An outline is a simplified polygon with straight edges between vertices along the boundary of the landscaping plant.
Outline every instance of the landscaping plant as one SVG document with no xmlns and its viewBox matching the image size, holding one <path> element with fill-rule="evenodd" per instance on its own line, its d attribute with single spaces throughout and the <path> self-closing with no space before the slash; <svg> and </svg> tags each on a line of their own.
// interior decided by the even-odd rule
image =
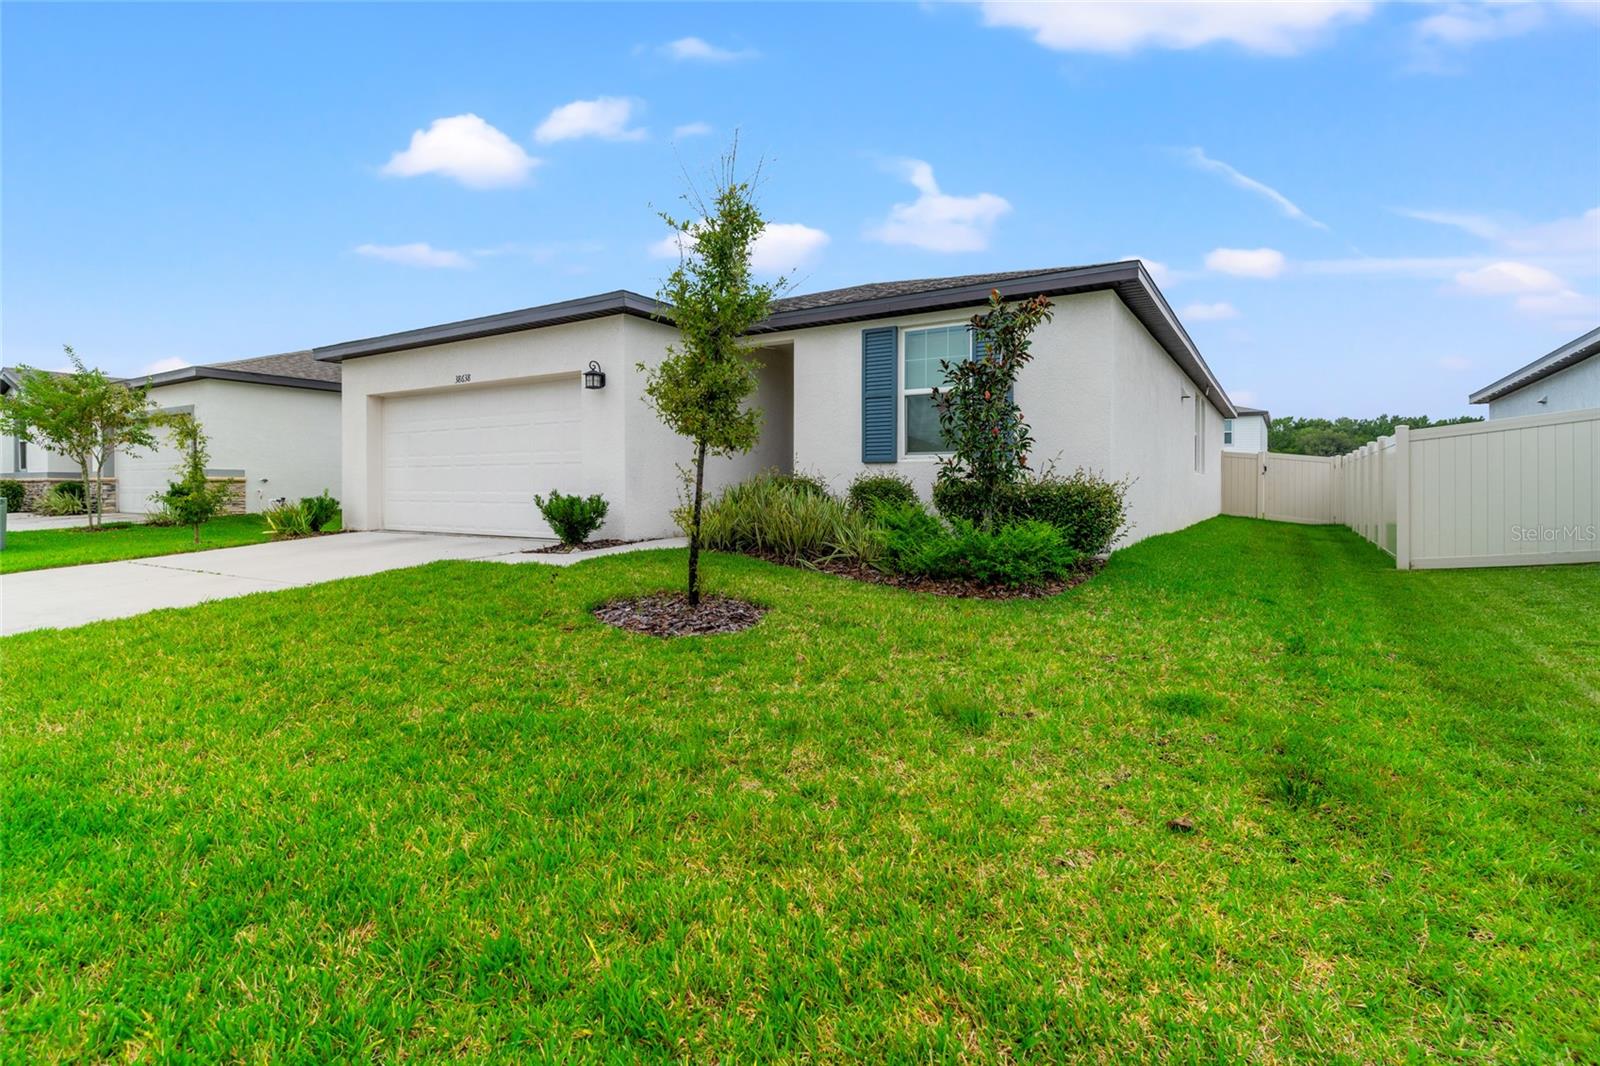
<svg viewBox="0 0 1600 1066">
<path fill-rule="evenodd" d="M 15 513 L 23 510 L 26 500 L 26 490 L 21 482 L 11 479 L 0 479 L 0 497 L 4 498 L 8 512 Z"/>
<path fill-rule="evenodd" d="M 1003 302 L 997 289 L 990 293 L 989 309 L 970 320 L 976 350 L 973 359 L 941 362 L 947 385 L 932 392 L 942 435 L 951 454 L 941 459 L 937 480 L 971 483 L 979 525 L 989 525 L 997 514 L 1003 492 L 1022 478 L 1028 467 L 1028 455 L 1033 443 L 1030 431 L 1015 400 L 1014 387 L 1018 373 L 1030 360 L 1031 333 L 1052 317 L 1050 301 L 1042 294 L 1013 305 Z"/>
<path fill-rule="evenodd" d="M 310 533 L 320 533 L 339 516 L 339 502 L 325 489 L 320 495 L 302 498 L 300 506 L 304 513 Z"/>
<path fill-rule="evenodd" d="M 86 509 L 85 503 L 82 495 L 71 491 L 64 485 L 56 485 L 36 501 L 35 507 L 39 514 L 55 517 L 75 515 L 84 513 Z"/>
<path fill-rule="evenodd" d="M 89 369 L 68 345 L 64 349 L 74 369 L 71 374 L 56 374 L 20 366 L 18 388 L 0 398 L 0 424 L 9 435 L 37 442 L 76 461 L 86 476 L 93 472 L 93 497 L 85 501 L 89 528 L 97 526 L 102 508 L 104 465 L 118 449 L 125 455 L 138 455 L 134 449 L 156 447 L 154 432 L 160 418 L 148 398 L 148 386 L 135 386 L 112 380 L 98 369 Z"/>
<path fill-rule="evenodd" d="M 553 488 L 547 497 L 535 496 L 534 500 L 545 520 L 556 533 L 562 544 L 569 547 L 581 546 L 602 524 L 608 511 L 608 503 L 599 493 L 584 497 L 574 494 L 563 494 Z"/>
<path fill-rule="evenodd" d="M 751 253 L 766 223 L 754 200 L 753 181 L 738 180 L 736 144 L 723 158 L 709 201 L 692 187 L 683 196 L 700 218 L 679 219 L 663 212 L 661 218 L 677 233 L 680 262 L 662 284 L 659 295 L 681 336 L 662 362 L 652 367 L 640 364 L 646 399 L 667 426 L 691 442 L 693 455 L 684 528 L 689 541 L 687 603 L 692 609 L 700 604 L 700 550 L 706 455 L 729 456 L 748 452 L 760 437 L 761 411 L 745 402 L 757 385 L 751 347 L 743 339 L 750 328 L 767 316 L 772 297 L 787 283 L 781 278 L 773 285 L 757 283 L 752 276 Z"/>
<path fill-rule="evenodd" d="M 1004 487 L 993 504 L 992 519 L 1002 523 L 1032 520 L 1044 522 L 1058 529 L 1072 548 L 1085 555 L 1106 554 L 1127 532 L 1126 495 L 1131 484 L 1128 480 L 1110 481 L 1081 468 L 1064 477 L 1049 470 Z M 933 494 L 934 505 L 943 516 L 982 522 L 983 510 L 980 490 L 973 482 L 950 479 L 936 483 Z"/>
<path fill-rule="evenodd" d="M 295 504 L 286 500 L 262 511 L 268 535 L 280 539 L 290 539 L 312 535 L 314 531 L 304 501 Z"/>
<path fill-rule="evenodd" d="M 768 471 L 727 488 L 703 510 L 702 533 L 706 548 L 770 555 L 787 562 L 812 561 L 840 558 L 871 562 L 877 554 L 875 533 L 867 518 L 805 480 Z"/>
<path fill-rule="evenodd" d="M 208 443 L 199 423 L 191 414 L 184 413 L 167 419 L 174 447 L 185 455 L 179 480 L 169 484 L 168 490 L 159 498 L 180 524 L 192 527 L 194 544 L 199 545 L 201 527 L 225 507 L 229 492 L 226 485 L 212 485 L 207 477 Z"/>
<path fill-rule="evenodd" d="M 900 475 L 888 473 L 863 472 L 853 480 L 847 491 L 847 501 L 852 509 L 870 516 L 880 504 L 913 504 L 918 502 L 918 496 L 912 483 Z"/>
<path fill-rule="evenodd" d="M 877 516 L 883 547 L 882 568 L 904 576 L 963 581 L 1014 588 L 1035 587 L 1065 578 L 1081 563 L 1082 555 L 1071 547 L 1058 529 L 1040 521 L 1025 521 L 985 528 L 961 517 L 944 522 L 914 504 L 880 506 Z"/>
</svg>

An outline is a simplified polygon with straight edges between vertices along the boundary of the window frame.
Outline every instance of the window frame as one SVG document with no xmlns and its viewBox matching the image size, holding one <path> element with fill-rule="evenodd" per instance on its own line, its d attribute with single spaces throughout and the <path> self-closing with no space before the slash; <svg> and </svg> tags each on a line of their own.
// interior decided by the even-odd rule
<svg viewBox="0 0 1600 1066">
<path fill-rule="evenodd" d="M 1205 471 L 1205 416 L 1204 399 L 1197 387 L 1193 400 L 1195 406 L 1193 414 L 1194 420 L 1193 444 L 1194 450 L 1194 472 L 1203 475 Z"/>
<path fill-rule="evenodd" d="M 1234 443 L 1234 419 L 1223 419 L 1223 445 L 1230 445 Z"/>
<path fill-rule="evenodd" d="M 932 394 L 933 387 L 908 388 L 906 384 L 906 353 L 909 336 L 914 333 L 959 328 L 966 332 L 968 347 L 967 359 L 972 359 L 975 346 L 970 320 L 964 319 L 923 323 L 912 326 L 901 326 L 898 331 L 897 372 L 897 395 L 899 432 L 898 449 L 900 461 L 921 462 L 948 458 L 955 453 L 948 451 L 909 452 L 908 445 L 909 420 L 905 401 L 910 396 Z"/>
<path fill-rule="evenodd" d="M 19 436 L 14 439 L 15 449 L 14 455 L 15 469 L 19 472 L 28 471 L 27 462 L 28 458 L 26 438 Z"/>
</svg>

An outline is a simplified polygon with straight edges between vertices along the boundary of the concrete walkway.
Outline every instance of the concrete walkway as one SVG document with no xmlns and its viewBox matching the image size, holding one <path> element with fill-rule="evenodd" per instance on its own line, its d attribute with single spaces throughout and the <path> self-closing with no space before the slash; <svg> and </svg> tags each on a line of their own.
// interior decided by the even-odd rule
<svg viewBox="0 0 1600 1066">
<path fill-rule="evenodd" d="M 567 566 L 597 556 L 650 548 L 682 546 L 683 540 L 650 541 L 581 553 L 527 554 L 527 550 L 552 545 L 550 540 L 381 531 L 351 533 L 125 561 L 38 570 L 0 576 L 0 636 L 44 628 L 68 628 L 102 620 L 132 616 L 162 608 L 185 607 L 211 600 L 373 574 L 447 559 Z"/>
<path fill-rule="evenodd" d="M 85 515 L 49 516 L 31 512 L 17 512 L 6 515 L 6 527 L 9 532 L 17 532 L 39 530 L 84 527 L 88 524 Z M 146 519 L 146 515 L 115 512 L 104 514 L 103 521 L 107 524 L 122 522 L 132 522 L 141 523 Z"/>
</svg>

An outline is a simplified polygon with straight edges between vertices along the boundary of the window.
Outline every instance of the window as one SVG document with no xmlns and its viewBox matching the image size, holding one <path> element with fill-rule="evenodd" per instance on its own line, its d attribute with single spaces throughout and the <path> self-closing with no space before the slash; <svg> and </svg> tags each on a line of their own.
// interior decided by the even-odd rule
<svg viewBox="0 0 1600 1066">
<path fill-rule="evenodd" d="M 15 468 L 18 471 L 26 471 L 28 468 L 27 441 L 23 439 L 19 438 L 15 441 L 16 449 L 15 457 L 16 461 Z"/>
<path fill-rule="evenodd" d="M 947 448 L 942 436 L 932 398 L 932 389 L 946 385 L 941 362 L 966 360 L 971 357 L 971 333 L 966 325 L 903 331 L 903 368 L 901 383 L 904 412 L 904 453 L 908 455 L 944 453 Z"/>
<path fill-rule="evenodd" d="M 1202 402 L 1202 398 L 1197 394 L 1194 398 L 1194 470 L 1203 474 L 1205 468 L 1204 461 L 1205 439 L 1205 408 Z"/>
<path fill-rule="evenodd" d="M 1234 423 L 1234 419 L 1225 419 L 1223 423 L 1223 443 L 1230 446 L 1234 440 L 1233 433 Z"/>
</svg>

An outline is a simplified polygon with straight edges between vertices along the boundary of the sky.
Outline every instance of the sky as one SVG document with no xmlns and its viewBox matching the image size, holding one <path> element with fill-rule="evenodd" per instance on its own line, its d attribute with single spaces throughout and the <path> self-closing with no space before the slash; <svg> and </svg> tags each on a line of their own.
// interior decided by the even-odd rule
<svg viewBox="0 0 1600 1066">
<path fill-rule="evenodd" d="M 1467 394 L 1600 323 L 1600 4 L 1302 4 L 509 5 L 350 4 L 0 5 L 0 356 L 7 365 L 61 366 L 63 343 L 110 372 L 129 375 L 305 348 L 623 288 L 653 295 L 677 255 L 656 212 L 682 213 L 685 183 L 704 180 L 737 133 L 742 164 L 761 163 L 760 203 L 771 224 L 756 251 L 756 268 L 804 292 L 872 281 L 1063 266 L 1142 257 L 1234 402 L 1299 416 L 1473 414 Z"/>
</svg>

